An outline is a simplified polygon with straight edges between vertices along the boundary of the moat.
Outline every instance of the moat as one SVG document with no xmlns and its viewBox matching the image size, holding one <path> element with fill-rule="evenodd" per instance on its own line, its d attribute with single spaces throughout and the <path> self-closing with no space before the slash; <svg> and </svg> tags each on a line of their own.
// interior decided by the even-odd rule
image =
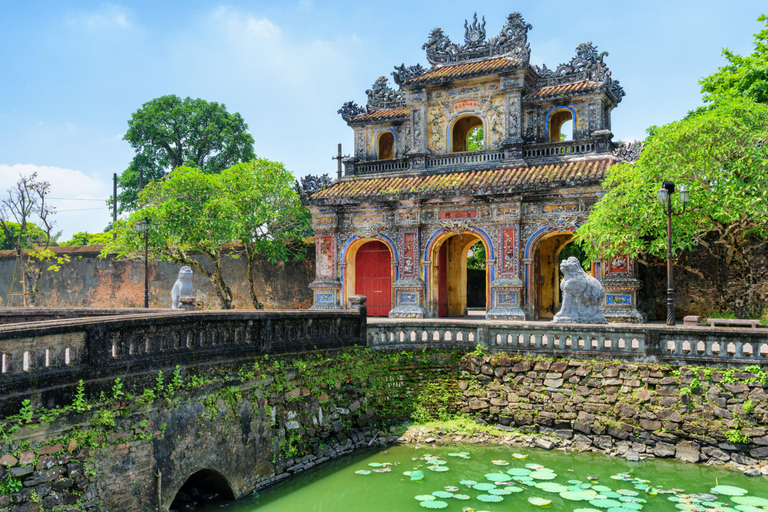
<svg viewBox="0 0 768 512">
<path fill-rule="evenodd" d="M 763 477 L 750 478 L 733 471 L 666 460 L 632 462 L 600 454 L 501 446 L 453 445 L 396 445 L 387 449 L 361 452 L 325 464 L 237 502 L 218 502 L 195 510 L 209 512 L 223 509 L 234 512 L 299 510 L 305 512 L 371 512 L 416 511 L 424 508 L 463 511 L 537 510 L 542 505 L 553 511 L 600 511 L 622 512 L 644 510 L 658 512 L 679 510 L 756 512 L 768 510 L 768 494 Z"/>
</svg>

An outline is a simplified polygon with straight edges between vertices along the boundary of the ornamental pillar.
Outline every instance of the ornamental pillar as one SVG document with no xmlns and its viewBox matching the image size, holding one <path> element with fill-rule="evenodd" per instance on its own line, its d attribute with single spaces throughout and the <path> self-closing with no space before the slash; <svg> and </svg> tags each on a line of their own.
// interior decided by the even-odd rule
<svg viewBox="0 0 768 512">
<path fill-rule="evenodd" d="M 499 263 L 493 270 L 496 278 L 491 281 L 490 307 L 486 315 L 487 320 L 518 320 L 523 322 L 526 318 L 525 313 L 521 307 L 524 284 L 520 277 L 520 242 L 519 237 L 520 227 L 518 223 L 501 229 L 501 247 L 496 247 L 496 256 Z M 491 265 L 495 262 L 489 259 L 485 265 Z"/>
<path fill-rule="evenodd" d="M 411 208 L 403 208 L 395 213 L 396 223 L 402 226 L 398 234 L 398 243 L 401 253 L 398 272 L 398 278 L 393 285 L 393 290 L 395 297 L 395 307 L 389 312 L 389 317 L 396 318 L 424 318 L 428 316 L 424 306 L 426 302 L 425 295 L 426 286 L 420 275 L 419 256 L 419 231 L 417 227 L 419 220 L 419 210 L 411 205 Z"/>
<path fill-rule="evenodd" d="M 320 232 L 315 235 L 316 251 L 316 279 L 308 285 L 313 291 L 313 304 L 309 310 L 338 310 L 343 309 L 340 299 L 341 295 L 341 281 L 339 277 L 337 262 L 337 234 L 333 232 Z M 326 217 L 317 217 L 313 215 L 313 226 L 317 230 L 318 222 L 322 223 Z M 328 225 L 335 224 L 337 216 L 333 215 Z"/>
<path fill-rule="evenodd" d="M 643 284 L 636 277 L 636 265 L 635 260 L 625 255 L 621 255 L 608 260 L 603 260 L 604 275 L 602 282 L 605 292 L 602 308 L 606 320 L 610 323 L 647 323 L 647 315 L 637 309 L 638 292 Z"/>
</svg>

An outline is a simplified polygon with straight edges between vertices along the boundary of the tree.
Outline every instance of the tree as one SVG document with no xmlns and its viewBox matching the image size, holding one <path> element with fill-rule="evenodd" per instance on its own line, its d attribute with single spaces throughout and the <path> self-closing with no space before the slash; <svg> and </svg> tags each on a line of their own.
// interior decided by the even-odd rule
<svg viewBox="0 0 768 512">
<path fill-rule="evenodd" d="M 300 204 L 297 193 L 291 188 L 294 179 L 280 164 L 261 159 L 231 167 L 220 174 L 209 174 L 199 169 L 185 166 L 179 167 L 164 180 L 150 183 L 139 194 L 139 204 L 143 207 L 124 219 L 120 219 L 113 225 L 117 238 L 105 246 L 101 254 L 117 253 L 119 257 L 143 255 L 145 237 L 136 231 L 135 224 L 146 217 L 150 226 L 148 233 L 148 248 L 151 257 L 191 267 L 211 281 L 222 309 L 229 309 L 232 304 L 232 292 L 223 275 L 223 259 L 228 254 L 246 256 L 252 303 L 257 309 L 260 305 L 253 281 L 252 267 L 258 254 L 264 254 L 272 263 L 301 255 L 301 248 L 291 244 L 297 240 L 293 229 L 300 230 L 309 220 L 309 214 Z M 205 260 L 194 259 L 193 252 L 201 255 Z"/>
<path fill-rule="evenodd" d="M 62 242 L 58 245 L 65 246 L 79 246 L 101 244 L 105 244 L 111 241 L 113 239 L 111 232 L 95 233 L 79 232 L 74 234 L 70 240 L 65 242 Z"/>
<path fill-rule="evenodd" d="M 137 152 L 129 166 L 119 177 L 118 182 L 121 192 L 118 196 L 120 212 L 133 211 L 138 207 L 139 173 L 143 173 L 143 184 L 165 177 L 170 171 L 180 166 L 195 167 L 207 173 L 218 173 L 234 164 L 254 159 L 253 138 L 247 131 L 248 127 L 238 113 L 229 114 L 223 104 L 188 97 L 183 100 L 173 94 L 148 101 L 128 120 L 129 128 L 124 138 Z"/>
<path fill-rule="evenodd" d="M 272 162 L 264 158 L 236 165 L 221 174 L 221 179 L 236 212 L 236 239 L 247 260 L 247 275 L 251 300 L 255 309 L 262 308 L 255 285 L 253 273 L 254 264 L 259 255 L 265 256 L 270 263 L 300 259 L 306 256 L 306 246 L 302 241 L 303 236 L 311 230 L 311 216 L 308 210 L 302 206 L 299 195 L 293 187 L 294 182 L 292 174 L 285 169 L 282 163 Z"/>
<path fill-rule="evenodd" d="M 751 55 L 744 57 L 734 53 L 727 49 L 723 49 L 723 55 L 728 62 L 728 66 L 720 67 L 716 72 L 700 81 L 705 102 L 714 102 L 720 97 L 746 97 L 761 103 L 768 103 L 768 16 L 762 14 L 757 21 L 765 23 L 766 28 L 754 35 L 755 39 L 755 50 Z"/>
<path fill-rule="evenodd" d="M 592 259 L 607 258 L 624 253 L 633 257 L 664 256 L 666 252 L 666 218 L 655 197 L 663 179 L 690 189 L 690 201 L 686 212 L 673 221 L 673 251 L 676 256 L 697 246 L 702 247 L 714 258 L 721 259 L 746 285 L 730 292 L 748 297 L 748 309 L 760 312 L 761 300 L 749 284 L 754 281 L 750 264 L 751 256 L 768 242 L 768 120 L 768 106 L 746 98 L 722 97 L 710 107 L 680 121 L 653 130 L 637 162 L 612 167 L 603 185 L 608 191 L 593 208 L 588 220 L 575 234 Z M 717 286 L 716 276 L 694 267 L 688 269 Z M 673 202 L 677 211 L 682 209 L 675 194 Z"/>
<path fill-rule="evenodd" d="M 50 248 L 60 234 L 54 232 L 55 222 L 51 219 L 55 211 L 47 202 L 46 197 L 50 190 L 50 183 L 37 180 L 37 173 L 27 176 L 20 176 L 18 182 L 11 188 L 7 190 L 7 196 L 0 201 L 0 228 L 6 243 L 11 243 L 11 249 L 15 252 L 18 266 L 21 275 L 22 301 L 24 306 L 35 305 L 36 297 L 40 295 L 39 280 L 45 270 L 58 270 L 61 263 L 69 259 L 65 256 L 57 257 Z M 46 264 L 53 259 L 53 263 L 46 268 Z"/>
<path fill-rule="evenodd" d="M 14 242 L 16 241 L 19 235 L 19 224 L 8 221 L 6 223 L 6 227 L 9 233 L 7 237 L 4 230 L 0 229 L 0 250 L 14 250 L 15 246 Z M 45 235 L 44 231 L 34 224 L 28 224 L 26 230 L 33 239 L 42 239 Z M 23 235 L 26 239 L 26 235 Z"/>
<path fill-rule="evenodd" d="M 757 274 L 751 263 L 768 243 L 768 87 L 768 28 L 755 35 L 755 52 L 744 58 L 725 49 L 723 53 L 729 64 L 701 80 L 703 99 L 709 105 L 691 112 L 683 119 L 665 126 L 649 128 L 644 150 L 636 162 L 612 167 L 603 185 L 608 191 L 593 209 L 587 222 L 577 231 L 576 236 L 591 259 L 608 258 L 623 252 L 641 260 L 666 257 L 666 219 L 654 196 L 664 180 L 687 186 L 690 191 L 690 203 L 685 214 L 674 219 L 673 226 L 673 252 L 677 263 L 712 284 L 725 300 L 726 306 L 744 315 L 757 316 L 763 307 L 763 300 L 756 291 Z M 698 246 L 719 264 L 706 267 L 689 252 Z M 726 270 L 734 279 L 726 289 L 715 267 Z M 762 15 L 758 20 L 768 25 L 768 17 Z"/>
</svg>

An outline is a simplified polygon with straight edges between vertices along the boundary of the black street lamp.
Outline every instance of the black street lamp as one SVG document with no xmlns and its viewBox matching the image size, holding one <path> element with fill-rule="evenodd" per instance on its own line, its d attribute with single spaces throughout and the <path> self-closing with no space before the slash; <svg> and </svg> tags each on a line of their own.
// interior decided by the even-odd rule
<svg viewBox="0 0 768 512">
<path fill-rule="evenodd" d="M 149 221 L 146 217 L 142 220 L 134 225 L 138 233 L 144 233 L 144 302 L 144 308 L 149 308 L 148 276 L 148 243 Z"/>
<path fill-rule="evenodd" d="M 667 282 L 668 286 L 667 293 L 667 325 L 671 326 L 675 325 L 674 304 L 673 279 L 672 256 L 672 214 L 676 215 L 684 213 L 687 204 L 689 200 L 689 192 L 682 184 L 679 190 L 680 198 L 683 208 L 681 212 L 677 213 L 673 211 L 671 199 L 672 195 L 675 191 L 675 186 L 673 182 L 663 181 L 661 189 L 657 192 L 658 199 L 664 208 L 667 218 Z"/>
</svg>

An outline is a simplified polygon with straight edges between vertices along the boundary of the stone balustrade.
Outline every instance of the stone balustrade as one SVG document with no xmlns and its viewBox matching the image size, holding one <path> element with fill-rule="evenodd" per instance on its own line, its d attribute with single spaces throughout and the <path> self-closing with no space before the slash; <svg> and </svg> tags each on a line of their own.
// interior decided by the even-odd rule
<svg viewBox="0 0 768 512">
<path fill-rule="evenodd" d="M 311 311 L 237 311 L 169 312 L 150 315 L 127 315 L 20 323 L 0 326 L 0 397 L 4 397 L 0 415 L 18 410 L 18 404 L 24 398 L 34 396 L 44 404 L 56 404 L 67 398 L 79 380 L 94 381 L 156 372 L 161 369 L 203 364 L 212 364 L 266 354 L 295 353 L 314 350 L 334 349 L 365 344 L 365 310 L 362 306 L 361 311 L 333 312 Z"/>
<path fill-rule="evenodd" d="M 524 158 L 535 158 L 557 156 L 564 156 L 591 153 L 595 151 L 595 142 L 591 140 L 586 141 L 567 141 L 556 143 L 549 143 L 524 146 L 523 155 Z"/>
<path fill-rule="evenodd" d="M 716 364 L 721 365 L 768 364 L 768 329 L 690 327 L 649 324 L 613 324 L 601 325 L 579 324 L 556 324 L 544 322 L 508 322 L 422 319 L 418 320 L 368 319 L 367 340 L 370 347 L 378 349 L 396 349 L 434 347 L 472 349 L 479 345 L 490 350 L 520 352 L 570 358 L 606 359 L 613 358 L 638 362 L 659 362 L 673 364 Z"/>
<path fill-rule="evenodd" d="M 491 162 L 502 162 L 504 158 L 504 151 L 494 151 L 471 151 L 454 153 L 427 158 L 426 163 L 427 168 L 450 166 L 459 166 Z"/>
</svg>

